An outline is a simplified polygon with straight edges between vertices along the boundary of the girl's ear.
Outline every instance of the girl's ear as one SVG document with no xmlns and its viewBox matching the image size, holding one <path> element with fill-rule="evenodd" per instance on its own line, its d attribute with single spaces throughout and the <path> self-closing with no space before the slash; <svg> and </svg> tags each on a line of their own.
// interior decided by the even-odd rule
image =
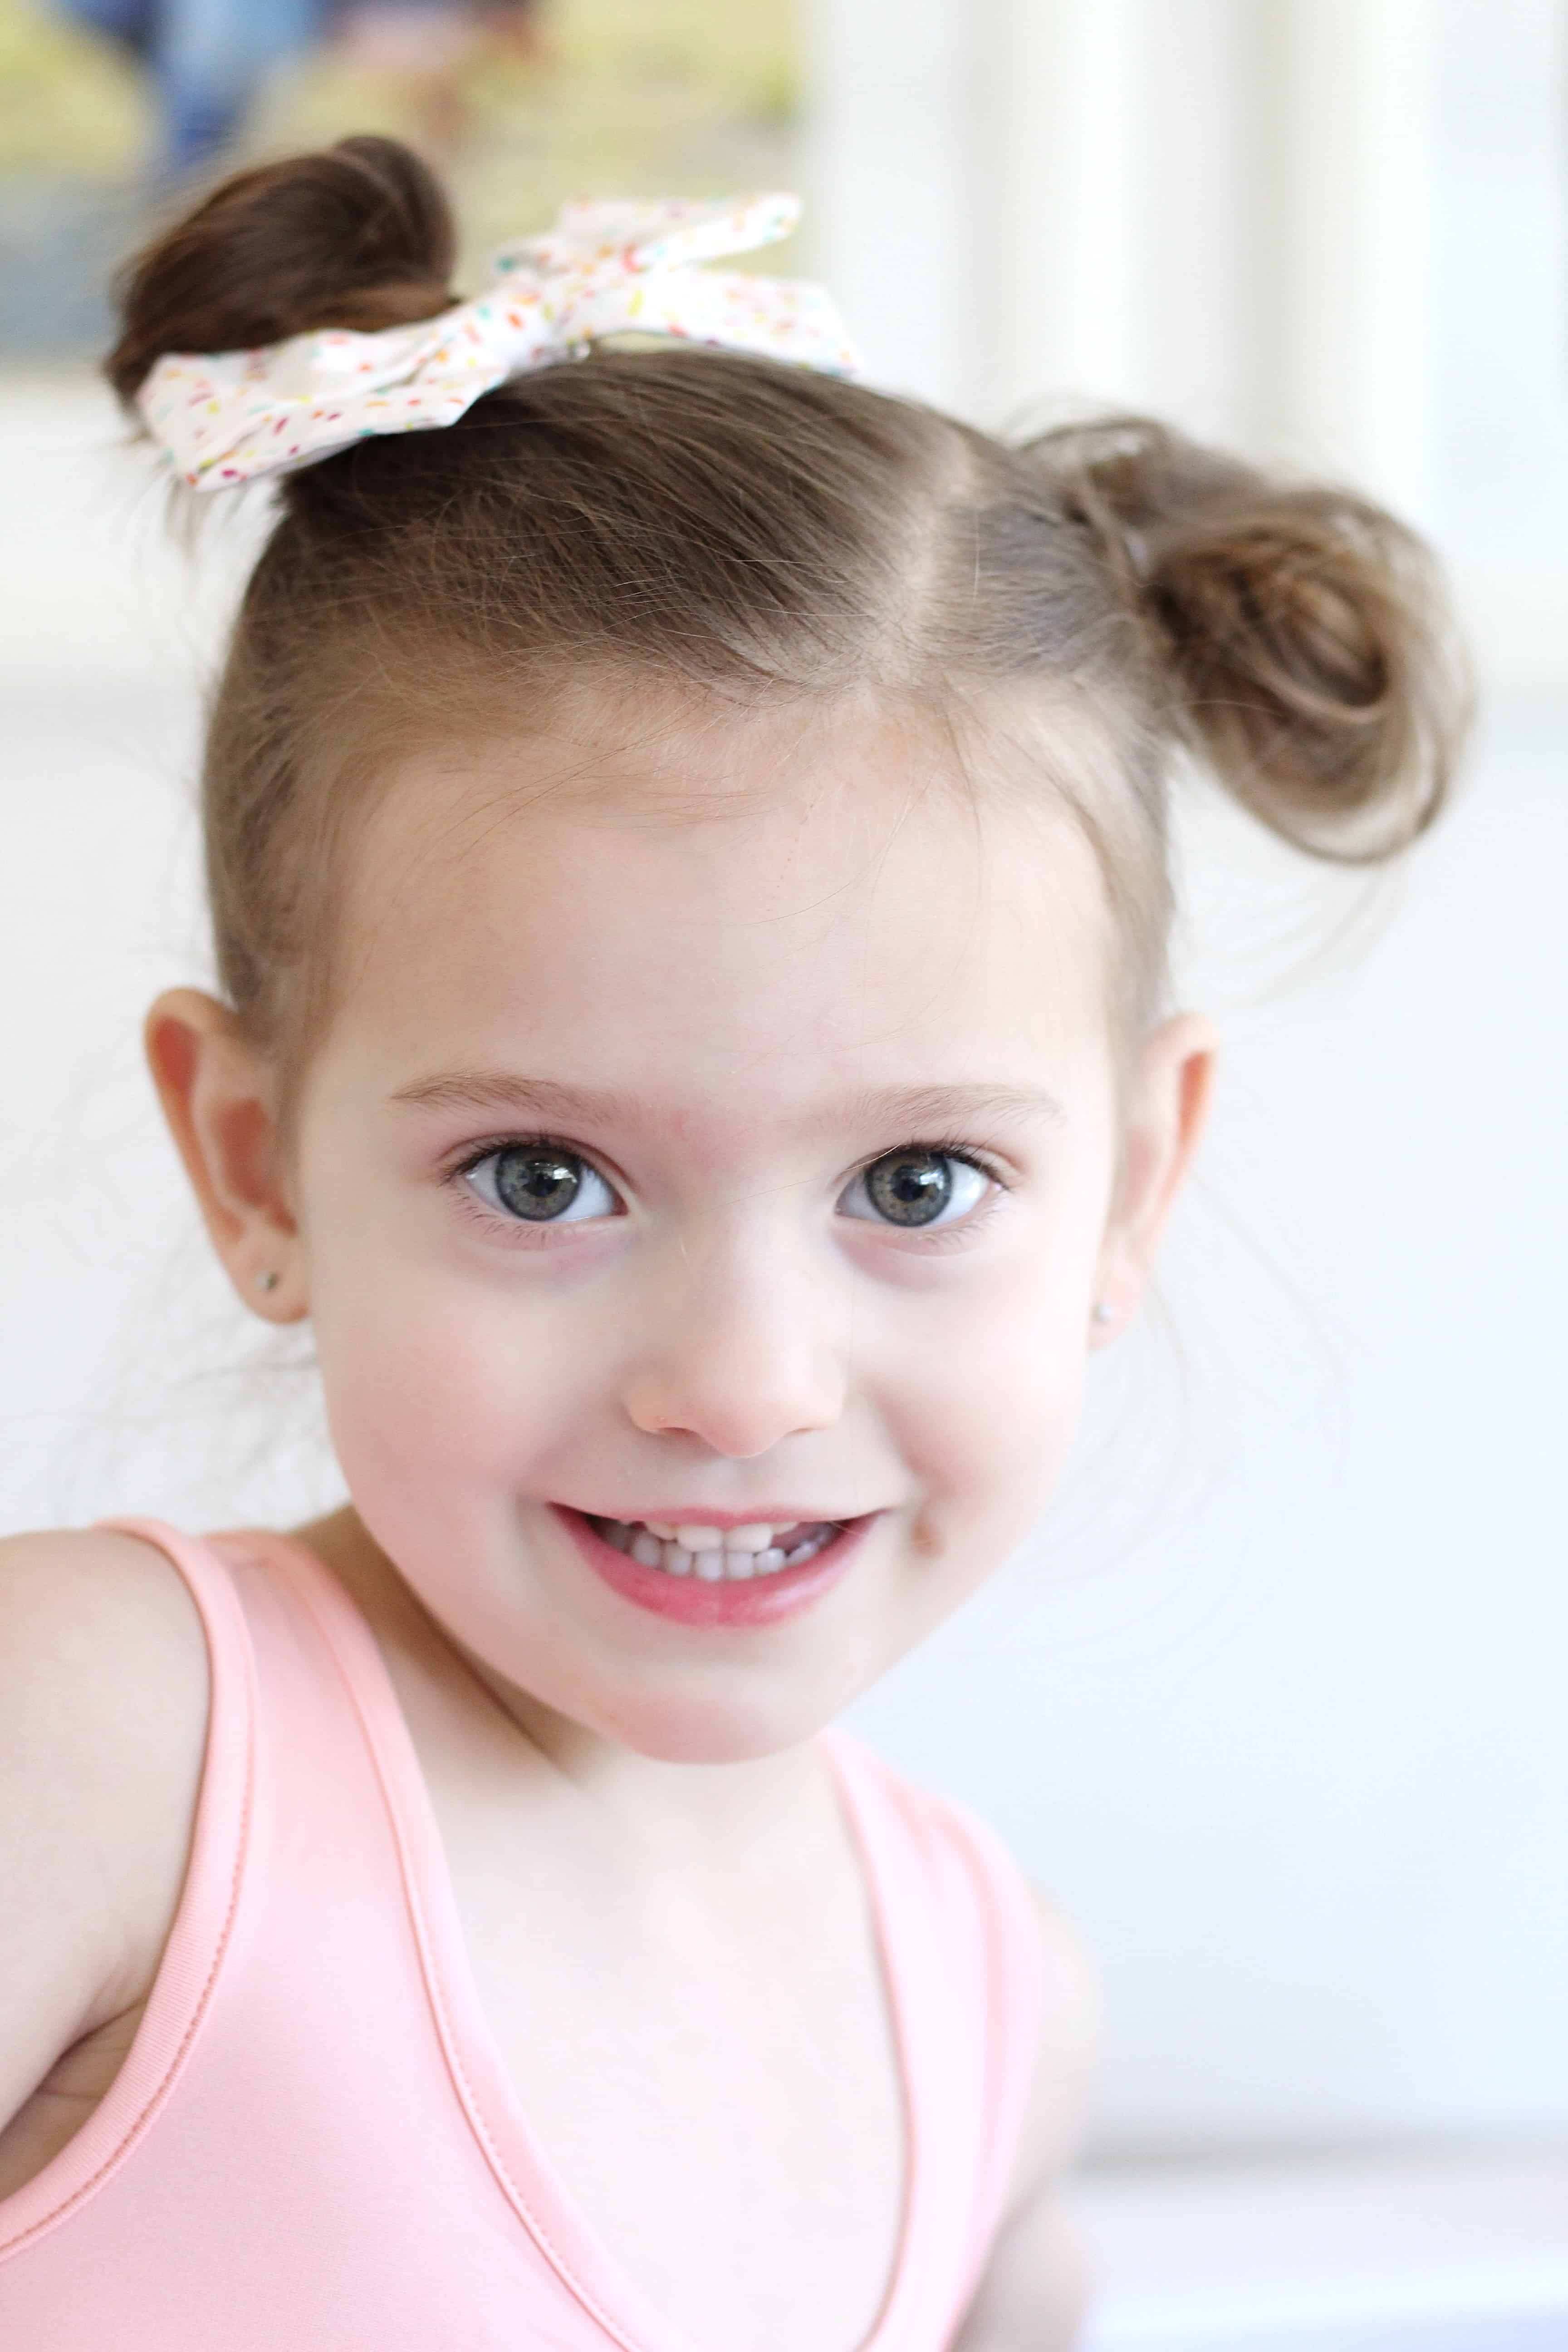
<svg viewBox="0 0 1568 2352">
<path fill-rule="evenodd" d="M 1185 1014 L 1163 1023 L 1144 1039 L 1133 1081 L 1122 1147 L 1120 1179 L 1102 1247 L 1090 1343 L 1103 1346 L 1130 1320 L 1139 1303 L 1171 1208 L 1205 1128 L 1216 1049 L 1212 1025 L 1201 1016 Z"/>
<path fill-rule="evenodd" d="M 151 1009 L 143 1030 L 147 1056 L 163 1111 L 218 1255 L 245 1304 L 270 1321 L 290 1324 L 306 1315 L 298 1229 L 287 1195 L 269 1078 L 264 1065 L 239 1035 L 233 1013 L 216 1000 L 196 990 L 180 989 L 161 994 Z"/>
</svg>

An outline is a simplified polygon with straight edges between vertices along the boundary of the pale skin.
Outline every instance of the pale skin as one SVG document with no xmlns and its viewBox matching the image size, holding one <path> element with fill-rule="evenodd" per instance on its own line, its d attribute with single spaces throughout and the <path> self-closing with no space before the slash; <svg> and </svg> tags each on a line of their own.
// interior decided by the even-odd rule
<svg viewBox="0 0 1568 2352">
<path fill-rule="evenodd" d="M 300 1533 L 353 1592 L 382 1644 L 434 1797 L 482 2003 L 527 2113 L 615 2259 L 694 2344 L 731 2352 L 852 2352 L 872 2327 L 892 2263 L 904 2182 L 900 2090 L 863 1885 L 812 1736 L 971 1593 L 1031 1528 L 1072 1442 L 1088 1356 L 1131 1318 L 1205 1116 L 1213 1039 L 1194 1016 L 1162 1021 L 1120 1059 L 1107 1024 L 1109 929 L 1092 853 L 1047 793 L 964 793 L 934 732 L 867 700 L 792 712 L 654 712 L 581 697 L 531 733 L 410 756 L 374 799 L 346 876 L 335 1001 L 284 1130 L 278 1074 L 214 998 L 176 989 L 149 1016 L 148 1051 L 168 1118 L 218 1253 L 247 1306 L 278 1322 L 311 1321 L 349 1504 Z M 132 1538 L 100 1533 L 16 1538 L 0 1548 L 0 1709 L 16 1734 L 0 1822 L 0 2194 L 61 2147 L 113 2077 L 151 1983 L 179 1892 L 205 1722 L 205 1654 L 192 1608 L 168 1563 Z M 1007 2217 L 956 2352 L 1047 2352 L 1073 2342 L 1082 2290 L 1058 2200 L 1086 2093 L 1095 2000 L 1070 1933 L 1042 1901 L 1047 2016 Z M 869 1519 L 849 1573 L 802 1614 L 763 1627 L 692 1627 L 638 1610 L 586 1568 L 552 1506 L 612 1517 Z M 542 1224 L 506 1216 L 479 1156 L 545 1136 L 583 1171 L 573 1216 Z M 952 1210 L 912 1231 L 879 1218 L 863 1171 L 917 1146 L 942 1159 Z"/>
</svg>

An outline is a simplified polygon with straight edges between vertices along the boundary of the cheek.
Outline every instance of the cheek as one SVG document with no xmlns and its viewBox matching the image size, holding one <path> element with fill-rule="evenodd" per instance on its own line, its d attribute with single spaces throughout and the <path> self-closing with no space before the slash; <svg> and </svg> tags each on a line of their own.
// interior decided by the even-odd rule
<svg viewBox="0 0 1568 2352">
<path fill-rule="evenodd" d="M 1038 1296 L 1023 1313 L 1014 1309 L 971 1324 L 969 1347 L 942 1350 L 942 1375 L 916 1396 L 912 1381 L 903 1440 L 924 1495 L 910 1529 L 910 1577 L 902 1588 L 920 1639 L 972 1595 L 1037 1528 L 1073 1444 L 1081 1413 L 1085 1357 L 1082 1332 Z"/>
<path fill-rule="evenodd" d="M 1026 1520 L 1050 1490 L 1076 1433 L 1081 1411 L 1086 1350 L 1077 1283 L 1065 1285 L 1042 1265 L 1033 1277 L 1018 1267 L 973 1294 L 898 1361 L 903 1442 L 939 1514 L 984 1523 L 989 1536 Z"/>
<path fill-rule="evenodd" d="M 335 1445 L 350 1482 L 454 1476 L 518 1486 L 551 1460 L 588 1406 L 585 1340 L 577 1318 L 554 1311 L 522 1283 L 471 1282 L 395 1251 L 372 1255 L 352 1244 L 320 1247 L 311 1281 L 311 1310 L 324 1391 Z"/>
</svg>

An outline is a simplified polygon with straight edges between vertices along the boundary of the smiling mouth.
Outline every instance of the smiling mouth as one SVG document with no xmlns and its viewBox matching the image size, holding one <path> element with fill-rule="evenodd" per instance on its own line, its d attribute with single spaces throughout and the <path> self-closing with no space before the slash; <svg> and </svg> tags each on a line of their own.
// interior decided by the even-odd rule
<svg viewBox="0 0 1568 2352">
<path fill-rule="evenodd" d="M 761 1580 L 805 1564 L 835 1540 L 852 1522 L 805 1519 L 786 1525 L 755 1523 L 721 1529 L 703 1525 L 619 1520 L 589 1516 L 588 1523 L 605 1544 L 641 1565 L 676 1578 L 689 1577 L 712 1583 Z"/>
</svg>

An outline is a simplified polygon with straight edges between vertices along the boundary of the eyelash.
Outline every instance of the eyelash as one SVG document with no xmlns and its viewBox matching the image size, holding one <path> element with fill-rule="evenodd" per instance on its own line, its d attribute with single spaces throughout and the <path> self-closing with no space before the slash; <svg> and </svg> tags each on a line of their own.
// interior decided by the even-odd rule
<svg viewBox="0 0 1568 2352">
<path fill-rule="evenodd" d="M 986 1178 L 994 1189 L 961 1223 L 909 1229 L 900 1235 L 902 1243 L 930 1253 L 961 1248 L 987 1223 L 998 1206 L 998 1198 L 1014 1188 L 993 1158 L 957 1138 L 922 1137 L 897 1144 L 860 1163 L 847 1181 L 852 1182 L 878 1161 L 890 1156 L 924 1153 L 953 1160 L 973 1169 Z M 886 1230 L 894 1234 L 900 1229 L 889 1225 Z"/>
<path fill-rule="evenodd" d="M 548 1222 L 532 1224 L 523 1219 L 500 1218 L 462 1181 L 491 1155 L 510 1149 L 559 1151 L 595 1168 L 608 1187 L 618 1193 L 619 1189 L 594 1158 L 578 1145 L 559 1135 L 539 1132 L 522 1134 L 514 1131 L 499 1134 L 479 1144 L 465 1147 L 461 1158 L 447 1169 L 440 1181 L 454 1192 L 460 1210 L 492 1236 L 500 1233 L 510 1245 L 534 1248 L 552 1246 L 559 1241 L 555 1226 Z"/>
<path fill-rule="evenodd" d="M 499 1225 L 523 1246 L 547 1246 L 555 1228 L 549 1223 L 532 1225 L 521 1219 L 500 1220 L 459 1181 L 491 1155 L 507 1149 L 557 1150 L 592 1165 L 613 1191 L 617 1189 L 593 1156 L 563 1137 L 546 1133 L 518 1134 L 512 1131 L 468 1147 L 440 1180 L 454 1189 L 463 1211 L 493 1233 Z M 874 1153 L 849 1173 L 843 1190 L 883 1159 L 904 1154 L 925 1154 L 951 1159 L 978 1171 L 1001 1194 L 1011 1191 L 1011 1185 L 990 1156 L 956 1139 L 919 1137 Z M 994 1194 L 979 1203 L 959 1224 L 908 1229 L 901 1238 L 931 1248 L 952 1245 L 985 1223 L 995 1205 Z"/>
</svg>

